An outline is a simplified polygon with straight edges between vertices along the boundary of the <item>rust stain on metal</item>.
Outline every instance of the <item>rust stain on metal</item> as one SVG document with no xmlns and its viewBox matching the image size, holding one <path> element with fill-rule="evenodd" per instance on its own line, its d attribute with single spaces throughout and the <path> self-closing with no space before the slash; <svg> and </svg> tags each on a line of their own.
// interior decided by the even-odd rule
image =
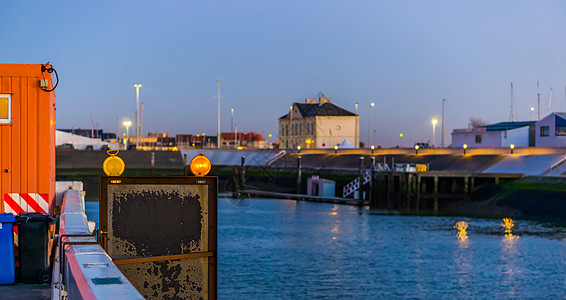
<svg viewBox="0 0 566 300">
<path fill-rule="evenodd" d="M 189 254 L 216 253 L 217 249 L 217 193 L 217 183 L 215 178 L 206 180 L 207 184 L 199 184 L 190 178 L 136 178 L 122 177 L 120 183 L 108 183 L 111 178 L 103 178 L 101 188 L 101 228 L 108 232 L 107 252 L 115 260 L 123 260 L 134 259 L 127 264 L 118 265 L 119 269 L 146 299 L 216 299 L 217 271 L 216 254 L 204 257 L 168 258 L 157 261 L 143 261 L 143 258 L 157 258 L 164 256 Z"/>
<path fill-rule="evenodd" d="M 130 281 L 146 299 L 208 299 L 208 282 L 202 279 L 207 277 L 207 265 L 205 259 L 192 259 L 190 260 L 177 260 L 136 264 L 119 266 L 120 269 Z"/>
<path fill-rule="evenodd" d="M 202 193 L 206 195 L 205 190 L 196 186 L 161 186 L 157 189 L 153 186 L 111 185 L 109 189 L 113 199 L 109 205 L 111 223 L 109 246 L 109 252 L 114 259 L 180 254 L 207 251 L 207 224 L 205 216 L 207 209 Z"/>
</svg>

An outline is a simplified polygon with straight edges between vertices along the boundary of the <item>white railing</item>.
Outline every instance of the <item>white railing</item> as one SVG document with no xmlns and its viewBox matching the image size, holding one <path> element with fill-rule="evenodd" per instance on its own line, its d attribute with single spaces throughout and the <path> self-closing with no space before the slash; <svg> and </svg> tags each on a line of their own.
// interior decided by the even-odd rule
<svg viewBox="0 0 566 300">
<path fill-rule="evenodd" d="M 345 186 L 343 188 L 343 196 L 344 198 L 351 194 L 360 188 L 360 179 L 358 176 L 357 178 L 349 183 Z M 363 184 L 367 184 L 371 179 L 371 174 L 369 170 L 365 170 L 363 174 Z"/>
</svg>

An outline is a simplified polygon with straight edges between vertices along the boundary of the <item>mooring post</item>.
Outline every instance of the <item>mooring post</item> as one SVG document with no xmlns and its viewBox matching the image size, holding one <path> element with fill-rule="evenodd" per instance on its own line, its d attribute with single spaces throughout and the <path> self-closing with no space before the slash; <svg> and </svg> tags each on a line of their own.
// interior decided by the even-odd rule
<svg viewBox="0 0 566 300">
<path fill-rule="evenodd" d="M 183 171 L 183 175 L 186 176 L 188 175 L 187 168 L 188 163 L 187 158 L 187 154 L 185 154 L 187 153 L 183 154 L 183 160 L 184 166 Z"/>
<path fill-rule="evenodd" d="M 360 157 L 359 177 L 359 192 L 358 197 L 359 205 L 363 205 L 363 194 L 364 172 L 364 156 Z"/>
<path fill-rule="evenodd" d="M 392 197 L 394 185 L 394 177 L 392 172 L 389 172 L 387 175 L 387 198 L 386 200 L 388 210 L 393 208 L 392 203 Z"/>
<path fill-rule="evenodd" d="M 419 212 L 420 208 L 420 200 L 422 187 L 421 176 L 418 172 L 417 175 L 417 179 L 415 191 L 416 193 L 415 199 L 416 197 L 416 209 L 417 213 Z"/>
<path fill-rule="evenodd" d="M 301 166 L 301 158 L 300 154 L 297 158 L 297 194 L 301 194 L 302 189 L 301 188 L 301 179 L 302 175 Z"/>
<path fill-rule="evenodd" d="M 406 193 L 406 197 L 407 201 L 406 205 L 406 209 L 410 211 L 411 209 L 412 192 L 413 180 L 413 174 L 411 173 L 407 173 L 407 178 L 406 187 L 407 185 Z"/>
<path fill-rule="evenodd" d="M 152 152 L 151 155 L 151 174 L 154 175 L 155 163 L 155 152 Z M 186 169 L 186 165 L 185 163 L 185 167 Z"/>
<path fill-rule="evenodd" d="M 371 157 L 370 174 L 369 190 L 368 201 L 371 207 L 375 205 L 375 203 L 373 203 L 374 186 L 375 168 L 375 157 L 373 156 Z"/>
<path fill-rule="evenodd" d="M 438 213 L 438 177 L 436 174 L 434 177 L 434 213 Z"/>
<path fill-rule="evenodd" d="M 241 159 L 241 168 L 240 177 L 241 175 L 240 182 L 240 189 L 243 190 L 245 189 L 245 156 L 242 156 Z"/>
</svg>

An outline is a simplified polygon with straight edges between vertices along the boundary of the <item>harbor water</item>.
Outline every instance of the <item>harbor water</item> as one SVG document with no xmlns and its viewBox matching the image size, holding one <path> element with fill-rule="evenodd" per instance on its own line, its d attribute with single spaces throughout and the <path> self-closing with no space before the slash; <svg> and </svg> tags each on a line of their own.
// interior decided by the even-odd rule
<svg viewBox="0 0 566 300">
<path fill-rule="evenodd" d="M 409 298 L 445 299 L 464 298 L 563 298 L 566 292 L 566 229 L 549 224 L 519 220 L 515 220 L 512 236 L 506 236 L 501 220 L 475 219 L 448 217 L 401 216 L 352 206 L 284 200 L 257 199 L 240 201 L 221 198 L 219 202 L 219 299 L 226 299 L 376 299 Z M 87 215 L 90 220 L 98 220 L 98 202 L 87 202 Z M 466 221 L 468 239 L 459 239 L 455 224 L 460 221 Z"/>
</svg>

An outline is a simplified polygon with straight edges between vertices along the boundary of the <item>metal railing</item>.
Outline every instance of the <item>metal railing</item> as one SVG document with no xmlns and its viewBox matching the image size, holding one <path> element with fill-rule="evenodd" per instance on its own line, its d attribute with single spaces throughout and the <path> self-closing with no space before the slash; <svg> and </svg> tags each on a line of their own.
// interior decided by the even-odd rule
<svg viewBox="0 0 566 300">
<path fill-rule="evenodd" d="M 360 188 L 360 179 L 358 176 L 357 178 L 350 182 L 346 185 L 343 188 L 343 196 L 344 198 L 348 196 L 353 193 Z M 365 170 L 363 174 L 363 184 L 367 184 L 371 179 L 371 174 L 369 170 Z"/>
<path fill-rule="evenodd" d="M 98 243 L 94 235 L 89 231 L 87 219 L 84 210 L 84 202 L 81 191 L 75 190 L 65 191 L 61 208 L 60 224 L 58 246 L 55 252 L 55 261 L 53 266 L 52 299 L 143 299 L 143 297 L 113 263 L 111 259 Z"/>
</svg>

